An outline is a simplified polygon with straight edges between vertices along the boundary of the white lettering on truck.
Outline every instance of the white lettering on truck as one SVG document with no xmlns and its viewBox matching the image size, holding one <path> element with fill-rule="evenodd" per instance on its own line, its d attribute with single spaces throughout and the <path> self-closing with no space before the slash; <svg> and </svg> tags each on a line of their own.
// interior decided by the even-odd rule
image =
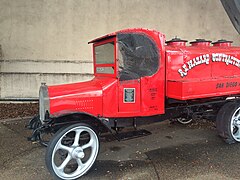
<svg viewBox="0 0 240 180">
<path fill-rule="evenodd" d="M 208 65 L 210 62 L 210 55 L 208 54 L 203 54 L 205 55 L 198 56 L 188 61 L 184 64 L 182 66 L 179 70 L 178 68 L 178 72 L 182 78 L 188 75 L 188 71 L 189 71 L 195 67 L 200 65 L 204 64 Z M 229 64 L 237 67 L 240 68 L 240 60 L 233 56 L 224 54 L 222 53 L 212 53 L 211 57 L 212 62 L 223 62 L 227 65 L 229 65 Z"/>
</svg>

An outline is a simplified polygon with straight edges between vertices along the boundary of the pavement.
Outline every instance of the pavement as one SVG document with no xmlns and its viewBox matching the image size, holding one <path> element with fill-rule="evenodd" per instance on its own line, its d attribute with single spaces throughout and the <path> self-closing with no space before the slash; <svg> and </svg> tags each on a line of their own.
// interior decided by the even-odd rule
<svg viewBox="0 0 240 180">
<path fill-rule="evenodd" d="M 162 123 L 157 123 L 141 127 L 152 132 L 152 135 L 135 139 L 124 141 L 101 142 L 101 147 L 99 155 L 96 162 L 88 174 L 80 179 L 122 179 L 137 180 L 156 179 L 167 180 L 176 179 L 181 180 L 185 179 L 192 180 L 211 180 L 240 179 L 240 144 L 236 144 L 230 145 L 226 144 L 217 136 L 215 128 L 207 126 L 203 128 L 198 126 L 191 127 L 175 124 L 169 124 L 167 121 Z M 53 179 L 46 168 L 44 160 L 46 148 L 36 143 L 29 142 L 25 139 L 32 133 L 25 129 L 26 119 L 5 121 L 0 121 L 0 180 L 42 180 Z"/>
</svg>

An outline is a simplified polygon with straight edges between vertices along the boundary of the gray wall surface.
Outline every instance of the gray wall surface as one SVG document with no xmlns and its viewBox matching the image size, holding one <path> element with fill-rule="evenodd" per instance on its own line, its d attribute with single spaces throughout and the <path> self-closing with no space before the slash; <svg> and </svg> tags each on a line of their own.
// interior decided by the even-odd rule
<svg viewBox="0 0 240 180">
<path fill-rule="evenodd" d="M 166 34 L 167 39 L 177 36 L 191 41 L 197 38 L 206 38 L 214 41 L 223 38 L 234 41 L 234 45 L 240 45 L 239 41 L 240 37 L 233 27 L 220 1 L 221 0 L 33 0 L 0 0 L 0 43 L 2 47 L 2 59 L 0 62 L 0 71 L 1 75 L 0 80 L 0 99 L 9 98 L 37 98 L 40 82 L 44 81 L 48 84 L 55 84 L 73 82 L 86 80 L 92 78 L 92 63 L 91 45 L 86 44 L 88 41 L 104 34 L 125 28 L 140 27 L 155 29 Z"/>
</svg>

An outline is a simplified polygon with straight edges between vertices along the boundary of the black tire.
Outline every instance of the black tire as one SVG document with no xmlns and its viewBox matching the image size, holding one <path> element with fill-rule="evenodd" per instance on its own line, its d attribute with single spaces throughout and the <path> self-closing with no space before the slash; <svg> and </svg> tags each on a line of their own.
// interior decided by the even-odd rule
<svg viewBox="0 0 240 180">
<path fill-rule="evenodd" d="M 236 102 L 229 102 L 222 106 L 217 115 L 216 121 L 216 125 L 217 131 L 219 135 L 220 136 L 221 136 L 226 143 L 231 144 L 238 142 L 240 142 L 240 138 L 239 140 L 235 140 L 237 139 L 233 137 L 233 133 L 231 129 L 232 119 L 232 118 L 237 110 L 240 108 L 240 103 Z"/>
<path fill-rule="evenodd" d="M 76 179 L 82 176 L 88 172 L 91 168 L 95 161 L 99 152 L 99 139 L 98 134 L 94 129 L 94 128 L 87 124 L 83 123 L 79 123 L 68 126 L 69 127 L 64 127 L 58 130 L 48 144 L 48 145 L 45 156 L 45 161 L 47 168 L 52 176 L 56 179 L 61 179 L 65 180 L 72 179 Z M 84 156 L 85 156 L 83 146 L 88 144 L 95 144 L 94 145 L 94 147 L 92 147 L 89 159 L 85 162 L 83 162 Z M 68 164 L 68 163 L 73 160 L 77 161 L 76 162 L 74 166 L 77 167 L 72 173 L 67 174 L 64 171 Z M 82 134 L 86 134 L 89 133 L 89 137 L 90 139 L 87 144 L 80 145 L 79 141 L 82 135 Z M 60 156 L 65 158 L 62 163 L 58 166 L 55 164 L 54 159 L 56 154 L 61 154 Z M 62 171 L 58 170 L 59 166 L 64 164 L 63 162 L 69 157 L 67 156 L 71 156 L 71 160 L 64 166 L 63 167 Z M 76 135 L 79 130 L 79 138 L 77 142 L 77 146 L 74 145 L 75 141 Z M 60 146 L 72 148 L 70 152 L 66 150 L 66 153 L 64 149 L 58 147 Z M 79 160 L 79 158 L 83 166 L 79 165 L 77 160 Z M 73 133 L 71 132 L 75 132 L 74 137 L 72 137 Z M 82 155 L 83 153 L 83 157 L 79 157 L 81 153 Z M 90 140 L 94 142 L 90 143 Z M 57 152 L 61 150 L 61 153 Z M 78 170 L 79 166 L 81 168 Z M 63 172 L 64 176 L 63 174 L 59 172 Z M 66 142 L 71 142 L 69 143 L 71 144 L 67 143 Z M 92 156 L 92 152 L 94 153 Z M 81 133 L 84 132 L 86 133 Z M 73 138 L 72 140 L 70 139 Z M 75 174 L 77 175 L 72 175 Z"/>
</svg>

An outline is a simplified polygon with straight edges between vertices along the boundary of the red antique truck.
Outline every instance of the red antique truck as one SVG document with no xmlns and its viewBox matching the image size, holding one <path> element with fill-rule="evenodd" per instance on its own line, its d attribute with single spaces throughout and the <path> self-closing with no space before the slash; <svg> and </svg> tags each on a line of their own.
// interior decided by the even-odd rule
<svg viewBox="0 0 240 180">
<path fill-rule="evenodd" d="M 44 84 L 40 87 L 39 104 L 39 116 L 33 118 L 29 123 L 28 127 L 34 130 L 31 140 L 37 140 L 44 145 L 48 145 L 46 155 L 46 164 L 53 177 L 60 179 L 76 179 L 85 174 L 93 166 L 99 151 L 99 136 L 103 133 L 109 132 L 118 140 L 142 136 L 150 133 L 145 130 L 136 130 L 137 126 L 174 118 L 185 124 L 196 118 L 207 118 L 216 119 L 216 125 L 219 135 L 228 143 L 240 142 L 240 105 L 239 101 L 240 87 L 240 47 L 231 47 L 231 41 L 221 40 L 213 43 L 203 39 L 198 39 L 187 46 L 187 41 L 176 38 L 165 42 L 165 35 L 155 30 L 137 28 L 122 30 L 90 41 L 93 45 L 94 78 L 86 82 L 53 86 L 48 86 Z M 133 127 L 134 131 L 124 133 L 118 132 L 125 127 Z M 49 133 L 54 134 L 49 143 L 43 139 Z"/>
</svg>

